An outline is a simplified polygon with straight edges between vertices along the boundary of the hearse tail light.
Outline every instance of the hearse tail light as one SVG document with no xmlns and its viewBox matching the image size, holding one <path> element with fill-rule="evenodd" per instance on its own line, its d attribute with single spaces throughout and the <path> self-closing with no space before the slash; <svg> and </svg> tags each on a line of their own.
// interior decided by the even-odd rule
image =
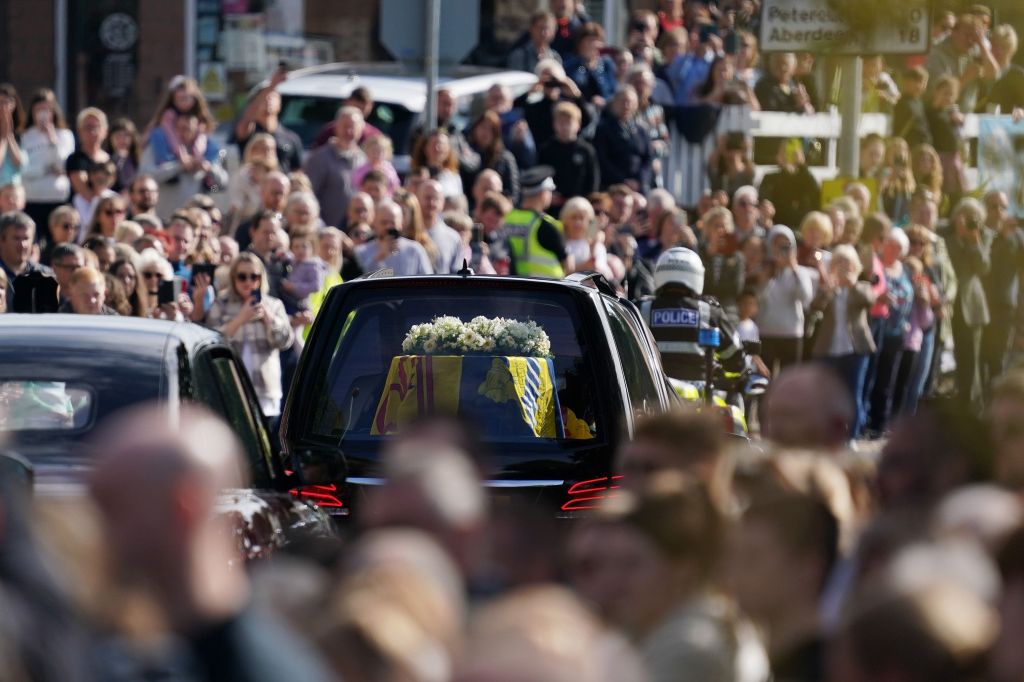
<svg viewBox="0 0 1024 682">
<path fill-rule="evenodd" d="M 313 485 L 296 488 L 289 490 L 290 494 L 294 497 L 314 503 L 319 506 L 325 508 L 341 508 L 345 506 L 338 494 L 337 486 L 333 484 L 328 485 Z"/>
<path fill-rule="evenodd" d="M 610 477 L 602 477 L 576 482 L 567 491 L 568 500 L 561 507 L 561 511 L 579 511 L 597 509 L 603 501 L 619 496 L 621 474 Z"/>
</svg>

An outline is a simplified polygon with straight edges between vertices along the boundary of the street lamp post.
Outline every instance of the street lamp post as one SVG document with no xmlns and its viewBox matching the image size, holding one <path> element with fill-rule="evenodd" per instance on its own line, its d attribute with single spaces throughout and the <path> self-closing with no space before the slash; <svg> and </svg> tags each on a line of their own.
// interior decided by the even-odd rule
<svg viewBox="0 0 1024 682">
<path fill-rule="evenodd" d="M 437 117 L 437 86 L 439 66 L 439 45 L 441 0 L 427 0 L 427 9 L 426 34 L 425 69 L 427 89 L 426 115 L 424 130 L 430 130 L 436 125 Z"/>
<path fill-rule="evenodd" d="M 842 58 L 842 90 L 840 99 L 841 129 L 839 145 L 839 161 L 840 177 L 854 179 L 859 176 L 859 128 L 862 104 L 863 59 L 855 55 Z"/>
</svg>

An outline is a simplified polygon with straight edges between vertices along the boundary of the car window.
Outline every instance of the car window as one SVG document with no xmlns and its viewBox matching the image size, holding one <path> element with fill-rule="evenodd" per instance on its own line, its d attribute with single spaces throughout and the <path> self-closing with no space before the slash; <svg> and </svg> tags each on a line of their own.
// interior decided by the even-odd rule
<svg viewBox="0 0 1024 682">
<path fill-rule="evenodd" d="M 245 383 L 238 365 L 231 355 L 225 352 L 207 354 L 207 365 L 212 374 L 209 381 L 197 381 L 196 391 L 200 400 L 229 423 L 239 438 L 246 453 L 250 453 L 249 460 L 264 460 L 253 473 L 256 486 L 266 485 L 271 473 L 268 458 L 272 452 L 267 434 L 260 417 L 247 395 Z"/>
<path fill-rule="evenodd" d="M 280 123 L 298 134 L 306 148 L 310 148 L 321 129 L 328 123 L 333 121 L 342 102 L 341 98 L 292 95 L 283 95 L 282 100 L 282 110 L 280 114 Z M 392 139 L 395 154 L 408 154 L 414 117 L 412 112 L 400 105 L 384 102 L 376 102 L 367 122 L 381 130 L 386 135 Z"/>
<path fill-rule="evenodd" d="M 84 386 L 58 381 L 46 381 L 14 380 L 0 382 L 0 431 L 16 432 L 25 431 L 69 431 L 85 429 L 92 421 L 94 414 L 94 402 L 92 392 Z"/>
<path fill-rule="evenodd" d="M 398 433 L 425 414 L 448 413 L 471 420 L 485 442 L 531 444 L 590 441 L 603 437 L 602 399 L 598 391 L 593 352 L 589 355 L 580 314 L 571 296 L 480 289 L 441 296 L 429 290 L 395 295 L 394 290 L 354 292 L 346 299 L 347 318 L 326 341 L 332 352 L 324 367 L 313 369 L 311 435 L 333 442 L 373 441 Z M 480 318 L 533 322 L 551 344 L 548 355 L 503 345 L 477 350 L 437 350 L 429 343 L 415 347 L 403 343 L 415 326 L 429 324 L 440 316 L 453 316 L 461 324 Z"/>
<path fill-rule="evenodd" d="M 660 408 L 661 400 L 654 374 L 646 358 L 641 339 L 637 336 L 637 332 L 630 323 L 625 313 L 613 301 L 603 298 L 616 347 L 617 354 L 621 360 L 629 394 L 630 403 L 635 413 L 644 413 Z"/>
</svg>

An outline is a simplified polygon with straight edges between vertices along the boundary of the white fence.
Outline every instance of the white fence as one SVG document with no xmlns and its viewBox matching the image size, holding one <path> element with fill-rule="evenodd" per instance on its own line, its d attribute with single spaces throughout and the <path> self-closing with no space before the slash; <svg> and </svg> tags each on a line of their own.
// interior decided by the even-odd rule
<svg viewBox="0 0 1024 682">
<path fill-rule="evenodd" d="M 706 173 L 707 159 L 714 150 L 718 136 L 730 132 L 743 132 L 755 138 L 815 138 L 825 141 L 825 165 L 810 167 L 811 171 L 819 182 L 836 177 L 838 173 L 838 142 L 841 132 L 841 117 L 837 111 L 807 115 L 776 112 L 755 112 L 744 106 L 726 106 L 721 109 L 715 132 L 707 135 L 700 144 L 692 144 L 676 131 L 672 130 L 670 151 L 665 166 L 665 186 L 683 206 L 694 206 L 710 184 Z M 889 136 L 891 127 L 891 118 L 885 114 L 862 114 L 860 132 L 862 137 L 872 133 Z M 978 115 L 967 115 L 962 131 L 963 138 L 975 141 L 979 130 Z M 765 173 L 776 169 L 775 165 L 758 165 L 756 179 L 758 183 Z M 976 184 L 977 170 L 970 167 L 967 172 L 970 183 Z"/>
</svg>

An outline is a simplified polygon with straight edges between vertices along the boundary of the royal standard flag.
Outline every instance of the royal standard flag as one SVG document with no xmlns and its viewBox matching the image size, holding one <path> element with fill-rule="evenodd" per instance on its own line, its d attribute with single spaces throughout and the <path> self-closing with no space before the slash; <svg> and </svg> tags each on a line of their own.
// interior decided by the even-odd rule
<svg viewBox="0 0 1024 682">
<path fill-rule="evenodd" d="M 544 358 L 493 356 L 400 356 L 393 359 L 376 413 L 371 433 L 377 436 L 398 433 L 404 425 L 418 417 L 433 414 L 461 414 L 485 424 L 484 430 L 491 436 L 508 437 L 565 438 L 551 359 Z"/>
<path fill-rule="evenodd" d="M 442 414 L 454 414 L 458 413 L 463 358 L 456 356 L 400 356 L 393 358 L 387 379 L 376 411 L 371 434 L 382 435 L 397 433 L 402 426 L 423 415 Z"/>
</svg>

